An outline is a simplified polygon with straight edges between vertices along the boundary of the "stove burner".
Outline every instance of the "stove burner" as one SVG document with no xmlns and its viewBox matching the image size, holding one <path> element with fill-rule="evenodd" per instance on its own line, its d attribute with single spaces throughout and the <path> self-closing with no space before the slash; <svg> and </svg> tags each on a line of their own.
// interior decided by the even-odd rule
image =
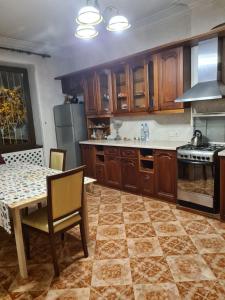
<svg viewBox="0 0 225 300">
<path fill-rule="evenodd" d="M 215 144 L 210 144 L 199 146 L 197 147 L 190 144 L 188 144 L 179 148 L 177 152 L 177 158 L 180 159 L 190 160 L 194 161 L 209 162 L 213 162 L 214 160 L 215 155 L 220 151 L 224 149 L 225 149 L 225 145 Z"/>
</svg>

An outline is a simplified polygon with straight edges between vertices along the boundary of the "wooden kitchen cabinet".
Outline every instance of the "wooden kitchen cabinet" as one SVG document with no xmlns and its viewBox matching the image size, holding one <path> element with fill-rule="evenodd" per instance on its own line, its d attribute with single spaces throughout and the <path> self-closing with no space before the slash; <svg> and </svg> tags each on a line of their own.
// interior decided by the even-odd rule
<svg viewBox="0 0 225 300">
<path fill-rule="evenodd" d="M 128 64 L 120 64 L 113 68 L 112 68 L 113 88 L 113 92 L 114 112 L 117 113 L 126 113 L 130 111 L 130 103 L 129 74 L 129 68 Z"/>
<path fill-rule="evenodd" d="M 105 182 L 108 186 L 116 188 L 121 188 L 121 159 L 118 157 L 106 155 L 105 158 Z"/>
<path fill-rule="evenodd" d="M 99 108 L 98 113 L 103 115 L 106 114 L 110 114 L 113 112 L 112 91 L 112 81 L 111 70 L 107 69 L 102 69 L 104 70 L 99 71 L 96 73 L 97 87 L 97 96 L 98 106 Z"/>
<path fill-rule="evenodd" d="M 225 220 L 225 157 L 220 157 L 220 218 L 223 220 Z"/>
<path fill-rule="evenodd" d="M 100 165 L 102 164 L 96 164 L 96 179 L 99 184 L 105 184 L 105 168 L 104 164 Z"/>
<path fill-rule="evenodd" d="M 85 110 L 87 115 L 96 115 L 98 112 L 97 90 L 97 84 L 96 73 L 92 72 L 94 73 L 90 73 L 86 74 L 84 79 L 83 80 L 84 92 Z"/>
<path fill-rule="evenodd" d="M 121 160 L 121 164 L 122 182 L 122 188 L 130 192 L 135 192 L 136 194 L 139 190 L 139 185 L 138 166 L 138 160 L 136 159 L 126 158 L 122 158 Z"/>
<path fill-rule="evenodd" d="M 176 202 L 176 196 L 177 188 L 176 183 L 177 179 L 176 173 L 177 175 L 176 156 L 176 151 L 156 150 L 155 151 L 155 193 L 159 198 L 163 198 L 172 202 Z"/>
<path fill-rule="evenodd" d="M 95 165 L 95 150 L 94 146 L 90 145 L 87 145 L 83 144 L 82 146 L 81 144 L 82 161 L 83 163 L 86 167 L 85 172 L 85 176 L 91 177 L 92 178 L 96 178 Z"/>
<path fill-rule="evenodd" d="M 154 178 L 154 173 L 141 172 L 139 173 L 140 179 L 140 188 L 143 195 L 149 196 L 153 196 L 154 194 L 154 183 L 155 185 Z"/>
<path fill-rule="evenodd" d="M 183 103 L 175 103 L 175 100 L 179 97 L 190 87 L 191 73 L 190 48 L 179 47 L 160 52 L 154 56 L 153 60 L 155 65 L 154 66 L 154 88 L 155 104 L 158 108 L 158 110 L 172 110 L 185 108 Z"/>
<path fill-rule="evenodd" d="M 130 101 L 131 111 L 134 112 L 138 112 L 147 111 L 149 108 L 149 91 L 148 70 L 148 64 L 146 60 L 144 59 L 138 59 L 140 60 L 136 60 L 129 64 L 130 84 Z"/>
</svg>

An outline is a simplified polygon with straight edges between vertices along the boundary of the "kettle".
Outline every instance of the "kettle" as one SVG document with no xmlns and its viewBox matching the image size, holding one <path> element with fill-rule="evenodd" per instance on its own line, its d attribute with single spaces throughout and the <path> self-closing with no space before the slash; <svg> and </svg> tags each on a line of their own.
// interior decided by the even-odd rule
<svg viewBox="0 0 225 300">
<path fill-rule="evenodd" d="M 203 139 L 202 132 L 200 130 L 196 130 L 195 129 L 194 134 L 191 140 L 191 145 L 195 146 L 196 147 L 203 145 Z"/>
</svg>

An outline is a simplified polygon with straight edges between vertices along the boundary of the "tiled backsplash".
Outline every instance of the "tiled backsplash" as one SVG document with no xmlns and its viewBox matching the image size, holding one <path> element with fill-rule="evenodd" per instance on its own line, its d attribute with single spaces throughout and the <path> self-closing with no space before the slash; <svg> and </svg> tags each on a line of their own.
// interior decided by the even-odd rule
<svg viewBox="0 0 225 300">
<path fill-rule="evenodd" d="M 217 142 L 224 143 L 225 141 L 225 117 L 220 117 L 216 116 L 218 117 L 197 118 L 195 118 L 194 124 L 194 128 L 197 129 L 201 130 L 203 136 L 207 137 L 208 141 L 211 142 Z"/>
<path fill-rule="evenodd" d="M 118 117 L 114 118 L 115 119 L 119 119 L 123 121 L 122 126 L 119 131 L 121 138 L 128 138 L 133 140 L 135 138 L 140 138 L 141 123 L 147 123 L 149 127 L 150 135 L 150 140 L 161 140 L 188 141 L 192 138 L 191 116 L 190 109 L 187 109 L 184 114 L 159 115 L 152 115 L 141 117 Z M 116 133 L 113 124 L 113 119 L 111 121 L 111 129 L 112 137 L 115 137 Z"/>
</svg>

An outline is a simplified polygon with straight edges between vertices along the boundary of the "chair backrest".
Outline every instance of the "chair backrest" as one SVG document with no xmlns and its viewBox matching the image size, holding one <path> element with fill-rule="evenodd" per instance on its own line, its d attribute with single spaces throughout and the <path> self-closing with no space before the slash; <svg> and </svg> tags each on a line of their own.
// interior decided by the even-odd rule
<svg viewBox="0 0 225 300">
<path fill-rule="evenodd" d="M 50 149 L 50 156 L 49 163 L 49 167 L 56 170 L 65 171 L 66 152 L 66 150 L 56 149 L 55 149 Z"/>
<path fill-rule="evenodd" d="M 47 177 L 47 195 L 48 211 L 49 223 L 54 221 L 59 220 L 76 212 L 81 211 L 83 204 L 83 199 L 84 177 L 84 166 L 78 168 L 55 175 Z"/>
</svg>

